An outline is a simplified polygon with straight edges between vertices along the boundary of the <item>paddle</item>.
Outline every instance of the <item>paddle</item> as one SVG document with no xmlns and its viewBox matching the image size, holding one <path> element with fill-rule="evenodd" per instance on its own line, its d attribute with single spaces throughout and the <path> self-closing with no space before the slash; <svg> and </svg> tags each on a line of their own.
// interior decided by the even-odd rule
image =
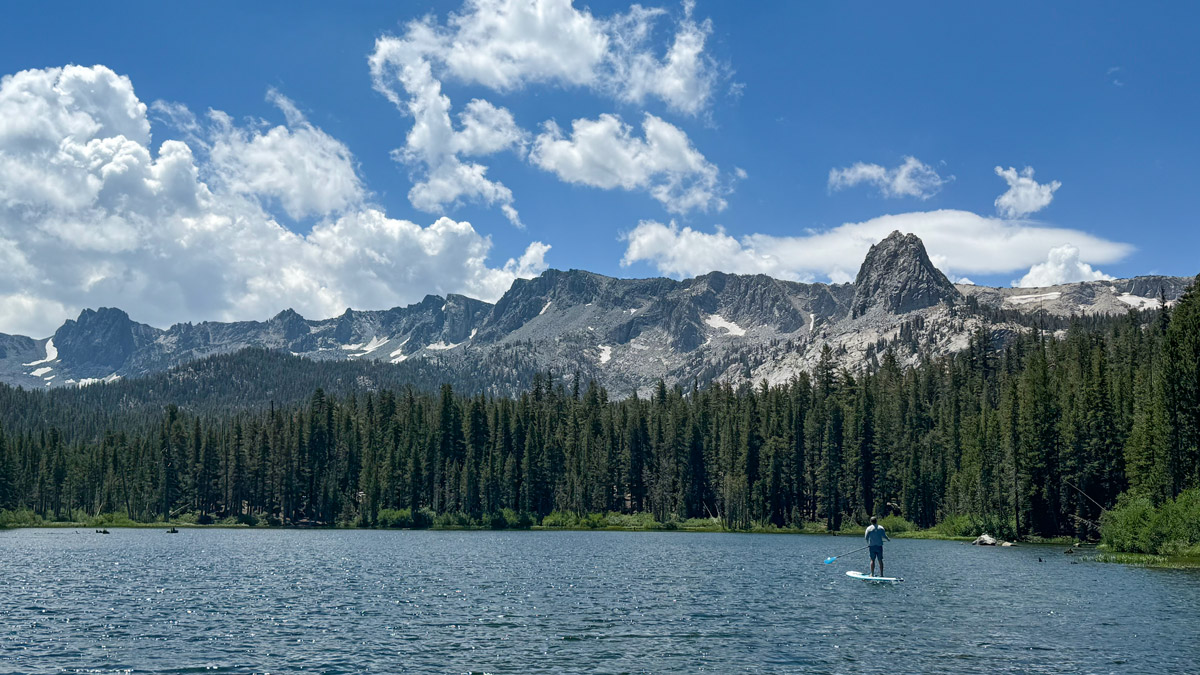
<svg viewBox="0 0 1200 675">
<path fill-rule="evenodd" d="M 870 545 L 867 545 L 846 553 L 831 557 L 827 558 L 823 563 L 827 565 L 833 563 L 837 558 L 845 556 L 867 549 Z"/>
</svg>

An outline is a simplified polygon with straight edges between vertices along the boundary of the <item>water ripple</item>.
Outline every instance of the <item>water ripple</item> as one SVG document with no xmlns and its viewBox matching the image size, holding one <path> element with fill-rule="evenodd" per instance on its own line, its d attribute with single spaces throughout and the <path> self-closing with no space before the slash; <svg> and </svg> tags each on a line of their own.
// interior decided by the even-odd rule
<svg viewBox="0 0 1200 675">
<path fill-rule="evenodd" d="M 905 541 L 890 544 L 888 569 L 903 573 L 907 581 L 898 587 L 877 587 L 848 579 L 841 573 L 858 559 L 820 564 L 840 540 L 821 537 L 645 533 L 278 531 L 207 529 L 168 537 L 151 530 L 115 530 L 106 538 L 53 529 L 0 532 L 0 562 L 7 585 L 0 597 L 0 673 L 492 672 L 1021 672 L 1193 672 L 1200 648 L 1180 636 L 1200 634 L 1200 578 L 1195 574 L 1072 562 L 1035 547 L 982 549 L 947 542 Z"/>
</svg>

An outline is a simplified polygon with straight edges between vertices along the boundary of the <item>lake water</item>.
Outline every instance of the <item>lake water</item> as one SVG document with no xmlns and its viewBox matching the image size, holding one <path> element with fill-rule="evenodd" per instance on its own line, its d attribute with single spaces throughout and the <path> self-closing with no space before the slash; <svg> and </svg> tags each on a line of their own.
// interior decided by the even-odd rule
<svg viewBox="0 0 1200 675">
<path fill-rule="evenodd" d="M 24 529 L 0 533 L 0 672 L 313 673 L 406 672 L 995 672 L 1199 672 L 1200 662 L 1200 574 L 1077 561 L 1057 547 L 981 548 L 950 542 L 899 540 L 887 546 L 887 572 L 906 580 L 893 588 L 846 578 L 847 569 L 865 569 L 865 552 L 825 565 L 820 561 L 860 544 L 847 537 L 675 533 L 196 530 L 114 530 L 107 537 L 90 531 Z"/>
</svg>

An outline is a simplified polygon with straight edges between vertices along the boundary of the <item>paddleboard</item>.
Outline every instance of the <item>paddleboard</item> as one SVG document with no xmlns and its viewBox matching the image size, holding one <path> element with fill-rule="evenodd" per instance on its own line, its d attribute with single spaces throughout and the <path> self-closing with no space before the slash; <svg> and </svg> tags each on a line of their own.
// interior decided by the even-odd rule
<svg viewBox="0 0 1200 675">
<path fill-rule="evenodd" d="M 891 584 L 903 581 L 902 578 L 872 576 L 863 572 L 853 571 L 847 571 L 846 575 L 853 578 L 869 582 L 880 583 L 887 583 Z"/>
</svg>

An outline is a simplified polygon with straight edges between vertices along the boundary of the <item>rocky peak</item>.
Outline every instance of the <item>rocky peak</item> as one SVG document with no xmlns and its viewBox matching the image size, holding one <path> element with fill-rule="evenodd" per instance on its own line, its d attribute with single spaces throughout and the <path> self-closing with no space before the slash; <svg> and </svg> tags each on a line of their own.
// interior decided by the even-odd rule
<svg viewBox="0 0 1200 675">
<path fill-rule="evenodd" d="M 153 328 L 133 322 L 124 311 L 114 308 L 101 307 L 97 310 L 84 309 L 76 320 L 65 322 L 52 337 L 60 360 L 89 375 L 97 374 L 107 375 L 121 368 L 139 346 L 152 339 Z"/>
<path fill-rule="evenodd" d="M 885 239 L 871 247 L 858 273 L 855 283 L 855 294 L 852 306 L 852 317 L 862 316 L 873 310 L 894 314 L 904 313 L 929 307 L 942 302 L 952 303 L 961 299 L 961 294 L 940 270 L 932 264 L 922 242 L 917 236 L 894 231 Z"/>
<path fill-rule="evenodd" d="M 310 332 L 310 328 L 307 321 L 293 309 L 289 308 L 279 313 L 268 322 L 268 328 L 273 335 L 287 343 L 294 341 Z"/>
</svg>

